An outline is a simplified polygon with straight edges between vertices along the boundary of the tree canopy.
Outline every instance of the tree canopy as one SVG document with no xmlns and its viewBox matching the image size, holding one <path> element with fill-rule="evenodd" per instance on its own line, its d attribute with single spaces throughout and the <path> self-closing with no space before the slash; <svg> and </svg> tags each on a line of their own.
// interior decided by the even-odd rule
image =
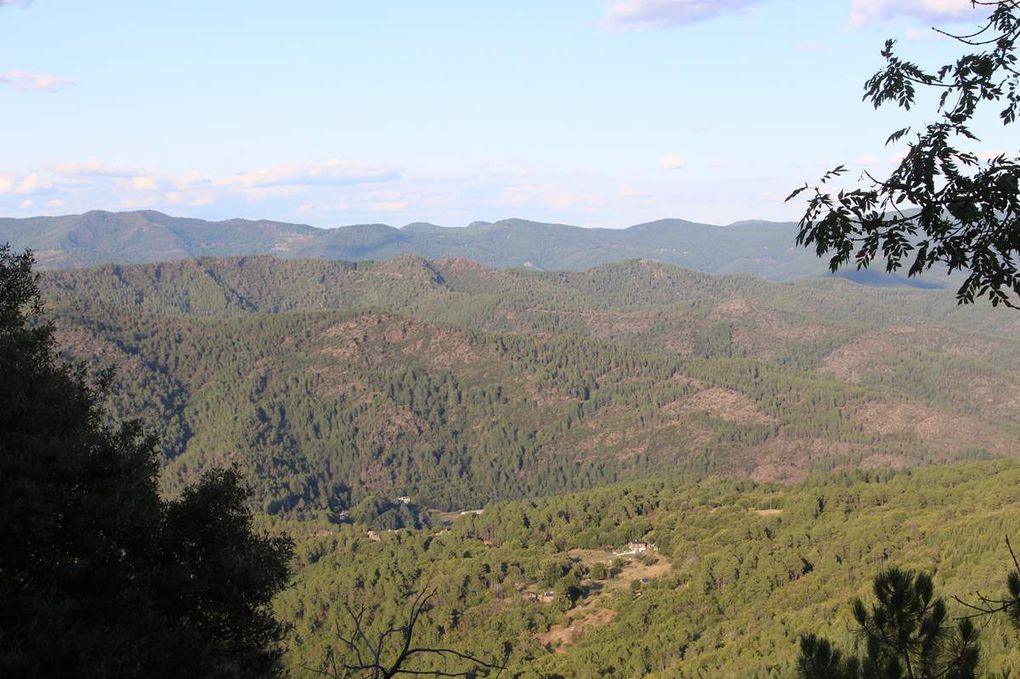
<svg viewBox="0 0 1020 679">
<path fill-rule="evenodd" d="M 236 471 L 212 471 L 173 500 L 162 499 L 157 485 L 158 459 L 155 442 L 134 421 L 113 427 L 100 404 L 109 378 L 91 379 L 85 366 L 64 363 L 56 352 L 52 327 L 42 320 L 39 291 L 30 253 L 15 255 L 7 245 L 0 248 L 0 458 L 0 644 L 0 675 L 70 677 L 248 677 L 274 674 L 277 666 L 277 642 L 282 630 L 269 609 L 271 598 L 287 583 L 291 540 L 255 531 L 245 489 Z"/>
<path fill-rule="evenodd" d="M 811 188 L 797 239 L 799 244 L 814 247 L 819 256 L 828 255 L 833 272 L 852 263 L 864 269 L 877 259 L 884 259 L 889 272 L 906 267 L 910 277 L 935 268 L 966 273 L 956 297 L 963 304 L 985 296 L 995 305 L 1020 305 L 1020 160 L 1007 152 L 987 156 L 981 151 L 973 122 L 987 107 L 994 107 L 1003 126 L 1015 122 L 1020 101 L 1020 78 L 1015 50 L 1020 30 L 1020 2 L 1016 0 L 972 0 L 972 6 L 991 10 L 986 23 L 969 34 L 953 34 L 939 30 L 969 50 L 952 62 L 930 70 L 898 56 L 894 40 L 887 41 L 881 53 L 886 65 L 866 82 L 863 97 L 877 108 L 890 103 L 907 111 L 916 105 L 919 92 L 937 92 L 936 119 L 914 134 L 903 159 L 887 178 L 879 178 L 866 171 L 858 188 L 833 191 L 829 182 L 848 171 L 842 164 L 824 175 L 819 185 Z M 911 136 L 910 126 L 891 133 L 887 145 Z M 806 185 L 791 193 L 789 201 L 810 187 Z"/>
<path fill-rule="evenodd" d="M 810 634 L 801 638 L 801 652 L 797 662 L 797 675 L 803 679 L 930 679 L 938 677 L 949 679 L 974 679 L 979 659 L 978 634 L 972 622 L 965 618 L 954 623 L 943 600 L 934 596 L 933 578 L 925 573 L 912 573 L 891 567 L 875 577 L 873 589 L 877 602 L 869 608 L 859 599 L 853 603 L 853 615 L 866 651 L 862 657 L 851 655 L 845 656 L 827 640 Z"/>
</svg>

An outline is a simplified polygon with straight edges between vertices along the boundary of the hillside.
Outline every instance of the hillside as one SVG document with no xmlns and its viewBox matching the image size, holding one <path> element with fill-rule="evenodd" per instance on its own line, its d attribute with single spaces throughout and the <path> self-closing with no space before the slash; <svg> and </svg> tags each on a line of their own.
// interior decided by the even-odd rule
<svg viewBox="0 0 1020 679">
<path fill-rule="evenodd" d="M 209 467 L 237 460 L 253 479 L 264 508 L 275 515 L 336 516 L 369 495 L 410 494 L 427 507 L 458 510 L 498 499 L 537 496 L 678 471 L 790 482 L 815 471 L 914 465 L 1017 454 L 1018 322 L 1009 315 L 956 305 L 949 292 L 867 288 L 836 280 L 771 284 L 746 276 L 712 276 L 649 261 L 630 261 L 572 273 L 488 269 L 464 260 L 427 261 L 407 256 L 380 263 L 235 258 L 52 272 L 43 280 L 63 345 L 72 353 L 118 368 L 117 411 L 126 416 L 144 412 L 164 443 L 170 489 Z"/>
<path fill-rule="evenodd" d="M 286 525 L 300 534 L 301 569 L 295 585 L 279 597 L 279 614 L 295 624 L 286 659 L 290 668 L 320 667 L 328 648 L 337 646 L 336 629 L 351 633 L 351 624 L 342 604 L 370 610 L 370 632 L 384 629 L 405 612 L 411 594 L 436 587 L 435 603 L 418 632 L 422 644 L 464 649 L 486 658 L 501 658 L 509 643 L 508 675 L 523 677 L 731 677 L 773 679 L 790 676 L 800 634 L 812 631 L 826 635 L 844 649 L 855 643 L 849 602 L 857 595 L 869 601 L 870 578 L 891 565 L 934 572 L 938 595 L 973 601 L 975 589 L 994 596 L 1002 594 L 1010 560 L 1002 537 L 1020 532 L 1020 508 L 1016 492 L 1020 470 L 1015 462 L 985 462 L 908 472 L 820 476 L 790 487 L 719 480 L 662 479 L 537 500 L 500 503 L 456 520 L 447 530 L 396 531 L 368 540 L 363 528 Z M 981 676 L 1014 676 L 1020 667 L 1016 633 L 1002 617 L 980 623 L 984 659 Z M 653 546 L 649 559 L 614 555 L 631 540 L 645 540 Z M 949 600 L 950 616 L 963 615 L 963 606 Z"/>
<path fill-rule="evenodd" d="M 598 265 L 630 259 L 652 259 L 708 273 L 747 273 L 779 281 L 826 274 L 826 266 L 809 251 L 794 246 L 795 224 L 758 221 L 737 222 L 726 227 L 669 219 L 618 229 L 599 229 L 507 219 L 493 223 L 477 222 L 465 228 L 449 228 L 419 222 L 399 228 L 378 224 L 322 229 L 273 221 L 236 219 L 218 222 L 173 217 L 154 211 L 118 212 L 93 211 L 86 214 L 22 219 L 0 218 L 0 242 L 10 242 L 15 249 L 33 248 L 41 268 L 67 268 L 109 263 L 148 263 L 208 256 L 269 255 L 286 258 L 318 258 L 330 260 L 383 260 L 409 253 L 428 259 L 465 258 L 493 267 L 529 267 L 547 270 L 584 270 Z M 943 286 L 946 280 L 935 276 L 910 280 L 876 271 L 864 274 L 848 273 L 847 277 L 869 285 Z"/>
</svg>

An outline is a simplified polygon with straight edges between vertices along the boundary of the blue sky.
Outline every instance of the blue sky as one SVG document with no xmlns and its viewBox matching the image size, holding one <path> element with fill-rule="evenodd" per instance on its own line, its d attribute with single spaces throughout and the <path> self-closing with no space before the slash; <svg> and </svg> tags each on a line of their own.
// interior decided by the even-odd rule
<svg viewBox="0 0 1020 679">
<path fill-rule="evenodd" d="M 453 226 L 511 216 L 592 226 L 622 226 L 670 216 L 721 224 L 750 218 L 795 219 L 797 208 L 781 201 L 791 189 L 840 162 L 887 172 L 898 151 L 882 147 L 889 132 L 926 115 L 874 110 L 860 100 L 861 84 L 881 63 L 878 52 L 886 37 L 899 38 L 903 54 L 929 64 L 954 56 L 956 46 L 930 32 L 931 24 L 966 27 L 974 23 L 967 0 L 422 0 L 148 1 L 0 0 L 0 215 L 13 216 L 149 208 L 184 216 L 272 218 L 326 226 L 356 223 L 428 221 Z M 987 151 L 1016 150 L 1011 131 L 989 124 L 982 139 Z"/>
</svg>

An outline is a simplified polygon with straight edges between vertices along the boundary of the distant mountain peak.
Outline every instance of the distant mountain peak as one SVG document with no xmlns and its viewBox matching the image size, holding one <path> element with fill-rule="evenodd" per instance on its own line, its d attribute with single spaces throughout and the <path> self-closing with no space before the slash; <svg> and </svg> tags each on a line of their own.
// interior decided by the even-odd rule
<svg viewBox="0 0 1020 679">
<path fill-rule="evenodd" d="M 448 228 L 427 222 L 413 222 L 401 227 L 401 231 L 410 232 L 434 232 L 441 231 Z"/>
<path fill-rule="evenodd" d="M 445 285 L 445 280 L 440 272 L 433 263 L 417 255 L 411 254 L 404 254 L 378 264 L 377 271 L 396 277 L 419 277 L 433 285 Z"/>
<path fill-rule="evenodd" d="M 486 270 L 485 266 L 473 260 L 461 257 L 439 258 L 433 263 L 439 268 L 444 270 L 460 272 L 469 271 L 477 272 Z"/>
</svg>

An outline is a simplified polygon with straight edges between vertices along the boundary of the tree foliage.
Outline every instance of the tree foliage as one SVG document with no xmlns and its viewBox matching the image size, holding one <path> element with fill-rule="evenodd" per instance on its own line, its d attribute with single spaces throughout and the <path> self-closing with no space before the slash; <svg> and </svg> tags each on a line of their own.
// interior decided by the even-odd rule
<svg viewBox="0 0 1020 679">
<path fill-rule="evenodd" d="M 294 624 L 284 661 L 300 676 L 301 666 L 319 667 L 331 647 L 338 654 L 337 627 L 349 638 L 352 627 L 348 607 L 369 610 L 362 622 L 370 639 L 406 621 L 407 605 L 417 591 L 437 589 L 427 616 L 421 617 L 414 633 L 422 646 L 463 649 L 480 658 L 503 658 L 502 643 L 513 645 L 504 675 L 524 677 L 737 677 L 777 679 L 792 676 L 801 634 L 811 630 L 845 653 L 860 643 L 849 602 L 857 595 L 867 600 L 873 578 L 894 563 L 920 572 L 937 569 L 936 592 L 967 593 L 999 581 L 1003 551 L 989 536 L 1020 532 L 1020 505 L 1015 492 L 1020 466 L 1009 460 L 896 472 L 885 470 L 819 476 L 787 487 L 723 479 L 668 479 L 608 486 L 576 493 L 490 504 L 482 514 L 457 517 L 448 529 L 399 530 L 368 538 L 364 528 L 354 525 L 313 527 L 302 521 L 308 536 L 297 548 L 301 565 L 292 587 L 278 597 L 278 613 Z M 1020 671 L 1020 646 L 1006 616 L 994 615 L 980 621 L 982 670 L 995 676 Z M 641 563 L 613 554 L 633 539 L 653 543 L 662 568 L 634 596 L 629 588 Z M 572 641 L 554 636 L 572 626 L 584 632 Z M 565 594 L 580 581 L 582 592 L 572 602 Z M 969 612 L 950 604 L 950 619 Z"/>
<path fill-rule="evenodd" d="M 277 664 L 276 640 L 283 630 L 267 605 L 287 581 L 291 542 L 254 531 L 245 491 L 235 470 L 211 472 L 173 501 L 161 499 L 157 488 L 158 457 L 155 443 L 134 421 L 113 427 L 100 405 L 108 380 L 91 381 L 84 366 L 63 363 L 55 353 L 52 327 L 41 320 L 38 288 L 31 253 L 16 255 L 5 245 L 0 253 L 0 550 L 0 675 L 70 677 L 248 677 L 274 674 Z"/>
<path fill-rule="evenodd" d="M 801 652 L 797 662 L 798 675 L 804 679 L 974 679 L 979 659 L 978 634 L 972 622 L 966 618 L 955 622 L 950 618 L 944 600 L 934 596 L 934 588 L 931 576 L 925 573 L 912 573 L 891 567 L 877 576 L 874 581 L 873 590 L 877 603 L 868 608 L 860 598 L 853 603 L 853 615 L 865 648 L 864 656 L 844 655 L 828 641 L 811 634 L 801 638 Z"/>
<path fill-rule="evenodd" d="M 971 0 L 974 7 L 991 9 L 987 22 L 976 31 L 961 36 L 942 32 L 973 51 L 932 71 L 898 56 L 893 39 L 888 41 L 881 53 L 886 65 L 866 82 L 864 98 L 877 108 L 889 103 L 909 111 L 916 104 L 919 92 L 937 92 L 937 119 L 916 133 L 898 167 L 884 180 L 865 172 L 862 186 L 832 194 L 827 184 L 847 171 L 842 165 L 829 172 L 811 192 L 797 238 L 799 244 L 815 247 L 818 256 L 829 255 L 832 271 L 853 263 L 864 269 L 877 259 L 884 259 L 888 272 L 906 267 L 912 277 L 934 268 L 966 272 L 957 294 L 958 301 L 966 304 L 987 296 L 993 305 L 1019 305 L 1020 281 L 1020 160 L 1005 152 L 986 159 L 973 147 L 980 141 L 973 130 L 973 120 L 988 106 L 998 106 L 998 116 L 1003 126 L 1014 123 L 1020 103 L 1020 76 L 1015 49 L 1020 30 L 1020 3 L 1016 0 Z M 912 128 L 907 127 L 890 134 L 887 145 L 908 137 Z M 808 188 L 807 184 L 790 195 L 788 201 Z"/>
</svg>

